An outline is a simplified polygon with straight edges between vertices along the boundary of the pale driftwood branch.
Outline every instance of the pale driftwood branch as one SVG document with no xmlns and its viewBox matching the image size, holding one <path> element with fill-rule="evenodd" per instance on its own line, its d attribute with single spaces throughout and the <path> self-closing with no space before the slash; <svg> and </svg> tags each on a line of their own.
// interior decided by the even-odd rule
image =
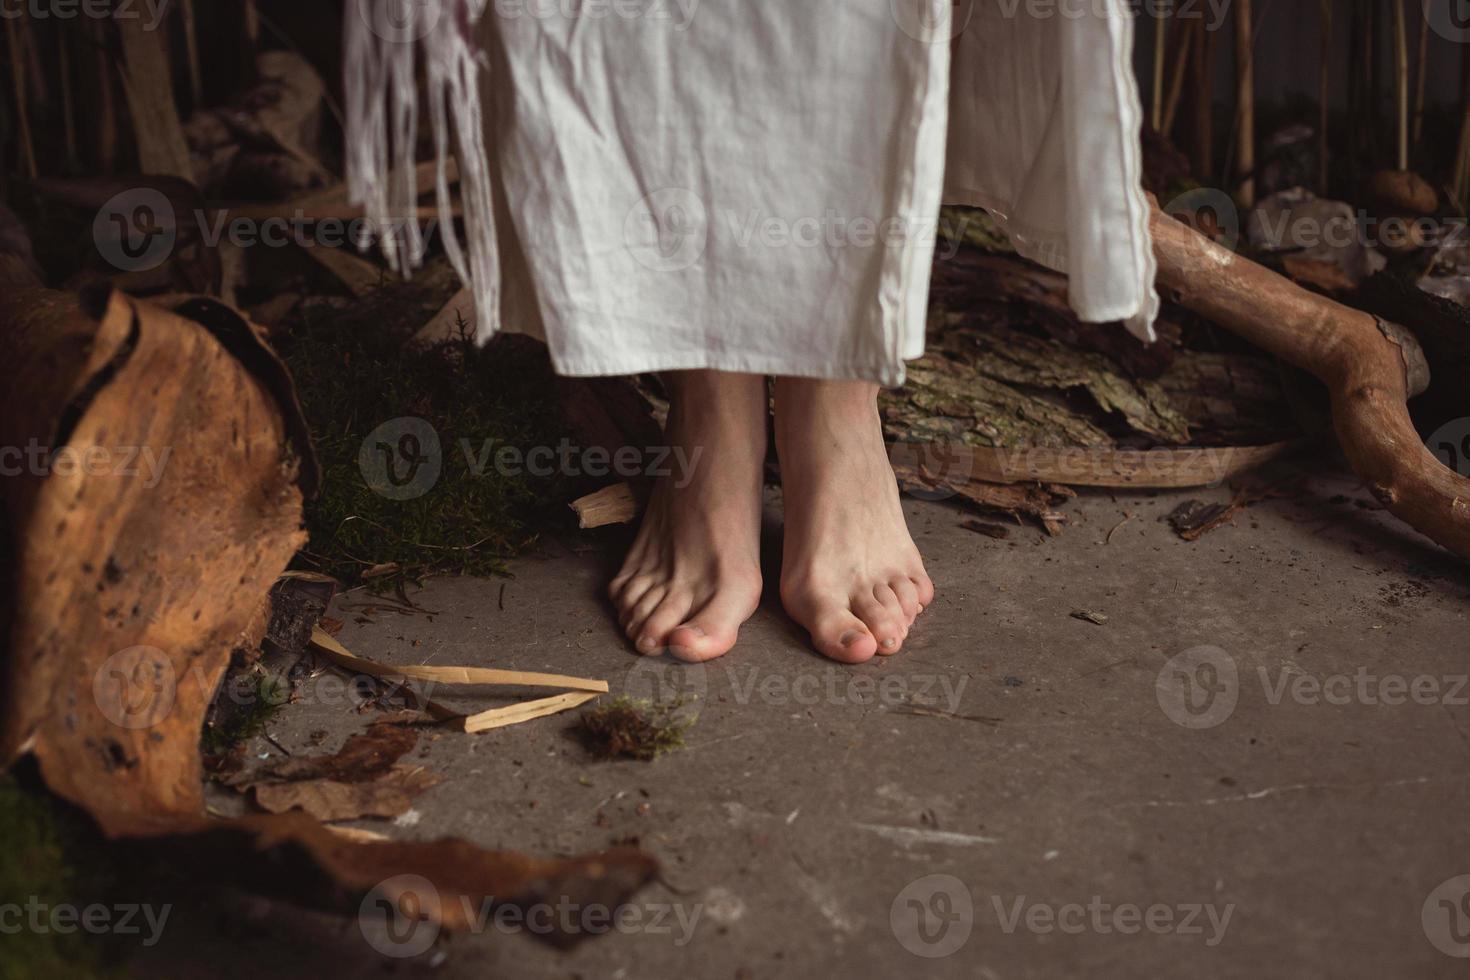
<svg viewBox="0 0 1470 980">
<path fill-rule="evenodd" d="M 1326 385 L 1331 395 L 1334 426 L 1347 460 L 1375 496 L 1390 512 L 1461 557 L 1470 557 L 1470 480 L 1449 469 L 1427 448 L 1411 422 L 1405 401 L 1423 376 L 1418 346 L 1387 322 L 1308 291 L 1260 265 L 1239 256 L 1155 208 L 1151 223 L 1160 292 L 1274 355 L 1314 375 Z"/>
</svg>

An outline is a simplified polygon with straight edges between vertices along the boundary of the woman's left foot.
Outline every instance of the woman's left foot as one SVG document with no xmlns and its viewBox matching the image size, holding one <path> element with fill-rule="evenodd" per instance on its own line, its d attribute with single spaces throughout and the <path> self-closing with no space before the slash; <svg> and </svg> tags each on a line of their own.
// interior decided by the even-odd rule
<svg viewBox="0 0 1470 980">
<path fill-rule="evenodd" d="M 878 386 L 864 382 L 778 378 L 775 383 L 775 434 L 782 475 L 785 521 L 780 593 L 787 613 L 809 630 L 815 649 L 834 660 L 853 663 L 899 651 L 917 615 L 933 600 L 934 588 L 905 524 L 896 480 L 884 445 L 876 401 Z"/>
</svg>

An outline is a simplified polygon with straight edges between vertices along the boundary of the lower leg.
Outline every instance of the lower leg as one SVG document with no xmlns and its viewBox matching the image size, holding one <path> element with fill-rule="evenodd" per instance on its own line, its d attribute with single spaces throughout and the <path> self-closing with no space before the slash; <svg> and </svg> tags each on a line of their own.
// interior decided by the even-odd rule
<svg viewBox="0 0 1470 980">
<path fill-rule="evenodd" d="M 786 515 L 781 580 L 781 596 L 788 613 L 810 631 L 814 646 L 825 655 L 844 662 L 860 662 L 874 655 L 897 653 L 918 613 L 933 600 L 934 589 L 906 527 L 895 478 L 885 448 L 876 401 L 879 386 L 864 382 L 778 378 L 775 383 L 775 433 L 781 468 Z"/>
<path fill-rule="evenodd" d="M 759 544 L 762 474 L 766 445 L 766 391 L 764 379 L 756 375 L 700 370 L 666 374 L 671 406 L 664 436 L 672 449 L 672 472 L 658 478 L 637 536 L 610 592 L 625 631 L 641 653 L 655 654 L 667 649 L 683 659 L 703 660 L 723 654 L 734 645 L 739 626 L 754 612 L 760 596 Z"/>
</svg>

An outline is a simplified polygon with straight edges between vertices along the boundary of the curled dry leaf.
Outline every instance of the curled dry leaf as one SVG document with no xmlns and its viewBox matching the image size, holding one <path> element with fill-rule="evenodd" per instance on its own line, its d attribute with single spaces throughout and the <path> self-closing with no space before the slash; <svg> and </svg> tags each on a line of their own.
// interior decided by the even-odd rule
<svg viewBox="0 0 1470 980">
<path fill-rule="evenodd" d="M 240 790 L 252 792 L 257 804 L 270 813 L 299 809 L 322 821 L 354 819 L 361 817 L 394 817 L 408 810 L 415 798 L 442 778 L 420 766 L 398 764 L 398 760 L 416 745 L 419 735 L 408 725 L 378 722 L 365 732 L 352 735 L 336 754 L 321 756 L 294 756 L 248 772 L 235 774 L 224 782 Z"/>
</svg>

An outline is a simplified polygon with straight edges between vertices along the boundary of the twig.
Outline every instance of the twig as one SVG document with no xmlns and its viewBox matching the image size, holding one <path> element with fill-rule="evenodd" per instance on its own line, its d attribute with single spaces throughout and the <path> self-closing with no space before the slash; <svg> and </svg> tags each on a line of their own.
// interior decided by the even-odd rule
<svg viewBox="0 0 1470 980">
<path fill-rule="evenodd" d="M 1154 21 L 1154 42 L 1152 71 L 1151 114 L 1150 122 L 1155 131 L 1159 131 L 1162 121 L 1164 70 L 1166 47 L 1167 15 L 1170 10 L 1166 7 Z"/>
<path fill-rule="evenodd" d="M 1416 85 L 1415 104 L 1412 141 L 1416 147 L 1421 142 L 1426 89 L 1426 78 L 1428 70 L 1428 17 L 1419 17 L 1418 68 Z"/>
<path fill-rule="evenodd" d="M 1124 517 L 1115 525 L 1110 529 L 1105 537 L 1105 545 L 1110 544 L 1114 533 L 1130 520 L 1133 516 L 1132 512 L 1125 512 Z"/>
<path fill-rule="evenodd" d="M 1332 11 L 1332 0 L 1320 0 L 1319 17 L 1321 40 L 1319 74 L 1319 120 L 1318 131 L 1319 161 L 1318 194 L 1323 197 L 1328 197 L 1329 169 L 1329 123 L 1331 94 L 1330 71 L 1332 31 L 1333 24 Z"/>
<path fill-rule="evenodd" d="M 60 88 L 62 104 L 64 146 L 67 166 L 75 167 L 78 161 L 72 71 L 69 39 L 73 35 L 62 30 L 57 37 L 58 67 L 60 78 Z"/>
<path fill-rule="evenodd" d="M 1160 133 L 1165 136 L 1172 130 L 1182 92 L 1184 79 L 1194 35 L 1186 24 L 1181 24 L 1176 30 L 1177 48 L 1171 74 L 1171 78 Z"/>
<path fill-rule="evenodd" d="M 1462 62 L 1462 116 L 1452 188 L 1462 209 L 1466 207 L 1467 178 L 1470 178 L 1470 57 L 1463 57 Z"/>
<path fill-rule="evenodd" d="M 1193 24 L 1196 37 L 1193 62 L 1193 117 L 1194 169 L 1197 179 L 1207 183 L 1214 180 L 1212 70 L 1211 71 L 1214 36 L 1202 19 Z"/>
<path fill-rule="evenodd" d="M 1254 135 L 1255 123 L 1253 54 L 1254 36 L 1251 0 L 1236 0 L 1236 58 L 1238 93 L 1238 139 L 1236 163 L 1238 176 L 1242 177 L 1238 197 L 1241 207 L 1252 208 L 1255 202 L 1255 139 Z"/>
<path fill-rule="evenodd" d="M 1409 73 L 1407 35 L 1404 7 L 1404 0 L 1393 0 L 1393 18 L 1397 131 L 1397 168 L 1401 171 L 1409 170 L 1409 137 L 1410 129 L 1409 106 Z"/>
<path fill-rule="evenodd" d="M 197 38 L 197 30 L 194 0 L 181 0 L 180 7 L 188 68 L 191 94 L 191 111 L 197 111 L 204 108 L 204 101 L 202 75 Z"/>
<path fill-rule="evenodd" d="M 11 56 L 12 88 L 14 92 L 20 143 L 27 174 L 34 179 L 38 173 L 29 119 L 28 92 L 25 75 L 25 51 L 15 18 L 7 15 L 4 19 L 6 37 Z"/>
</svg>

